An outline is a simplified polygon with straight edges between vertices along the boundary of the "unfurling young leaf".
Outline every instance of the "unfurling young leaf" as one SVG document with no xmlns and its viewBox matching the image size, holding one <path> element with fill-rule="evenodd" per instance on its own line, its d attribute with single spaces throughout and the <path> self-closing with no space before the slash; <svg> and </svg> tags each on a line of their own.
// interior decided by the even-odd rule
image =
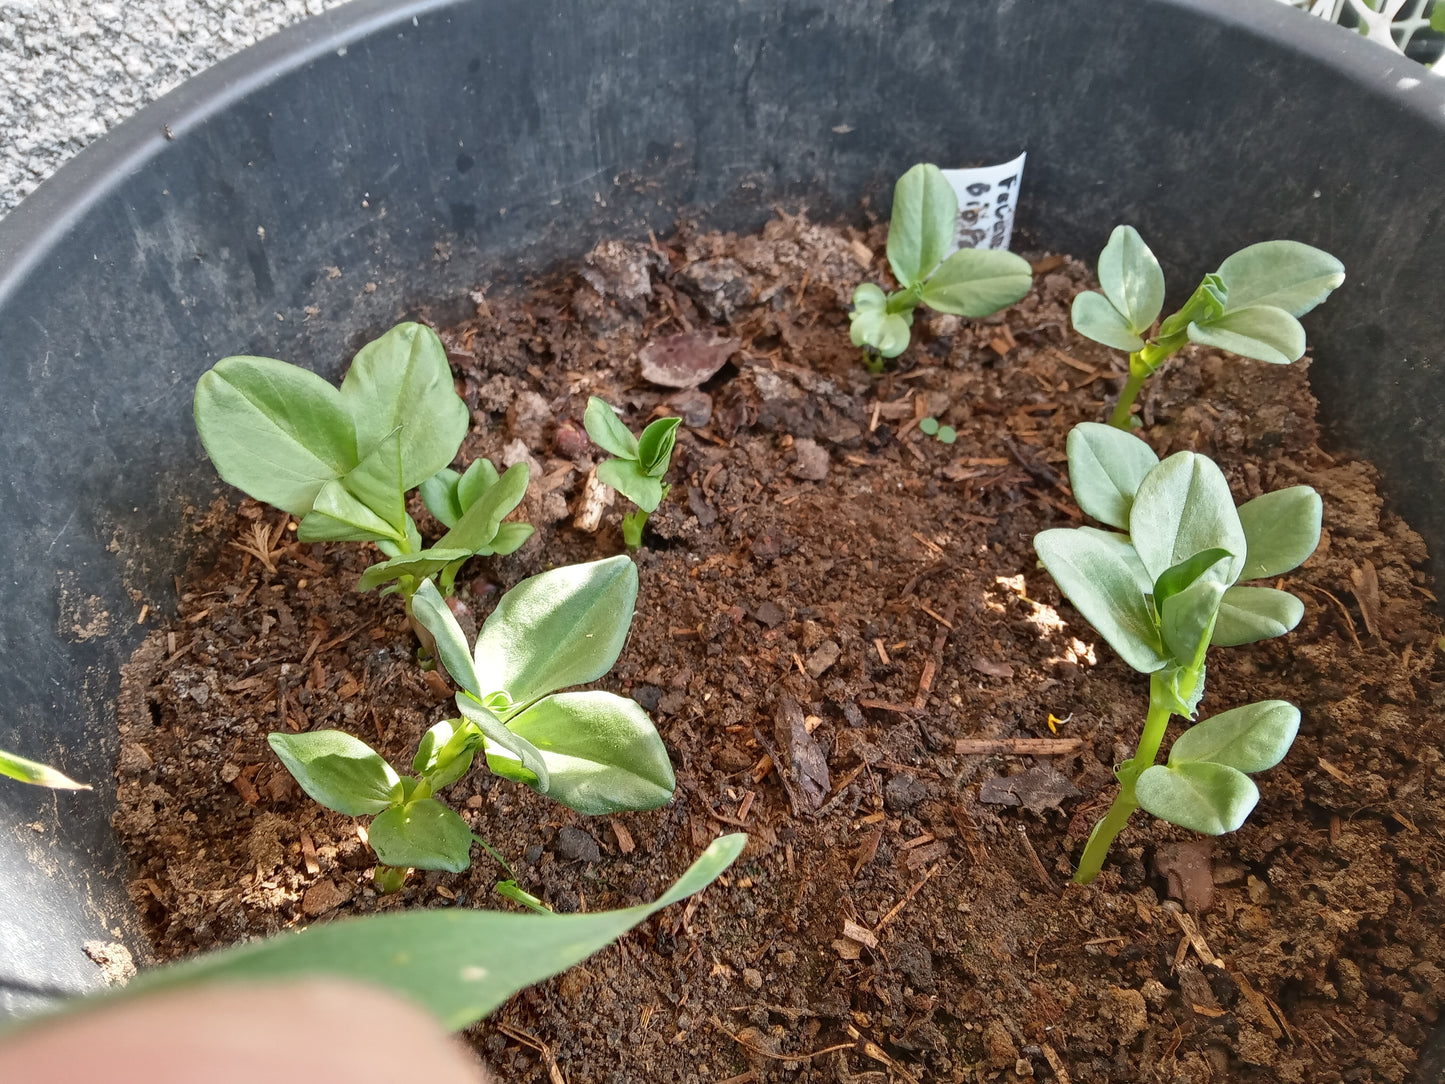
<svg viewBox="0 0 1445 1084">
<path fill-rule="evenodd" d="M 1131 427 L 1130 410 L 1145 380 L 1189 341 L 1270 363 L 1286 364 L 1298 359 L 1305 351 L 1305 332 L 1297 319 L 1325 300 L 1344 280 L 1344 267 L 1330 254 L 1299 242 L 1280 240 L 1250 245 L 1227 258 L 1216 272 L 1207 276 L 1179 311 L 1164 319 L 1152 338 L 1148 334 L 1162 307 L 1165 282 L 1157 261 L 1132 226 L 1118 226 L 1101 254 L 1098 270 L 1103 293 L 1085 292 L 1073 299 L 1072 320 L 1076 332 L 1130 355 L 1129 378 L 1109 422 L 1122 430 Z"/>
<path fill-rule="evenodd" d="M 1255 805 L 1259 793 L 1247 774 L 1268 769 L 1283 756 L 1298 726 L 1298 711 L 1280 700 L 1238 709 L 1198 724 L 1176 742 L 1165 767 L 1155 763 L 1172 714 L 1192 718 L 1203 695 L 1207 647 L 1241 645 L 1288 632 L 1300 621 L 1304 605 L 1291 594 L 1274 588 L 1238 584 L 1253 575 L 1275 575 L 1302 562 L 1314 550 L 1320 535 L 1320 501 L 1309 487 L 1295 487 L 1262 496 L 1236 510 L 1226 479 L 1211 459 L 1184 451 L 1159 462 L 1143 442 L 1117 429 L 1086 423 L 1070 433 L 1067 443 L 1071 485 L 1082 509 L 1109 524 L 1128 527 L 1128 535 L 1084 527 L 1043 531 L 1034 540 L 1041 561 L 1069 600 L 1131 667 L 1150 674 L 1150 708 L 1135 756 L 1117 769 L 1120 789 L 1113 806 L 1089 838 L 1075 878 L 1085 883 L 1097 875 L 1109 846 L 1137 806 L 1186 828 L 1217 834 L 1238 828 Z"/>
<path fill-rule="evenodd" d="M 918 164 L 909 169 L 896 183 L 887 246 L 888 262 L 901 289 L 890 294 L 871 282 L 862 284 L 854 291 L 849 340 L 864 351 L 869 370 L 882 372 L 882 360 L 896 358 L 908 347 L 915 308 L 922 303 L 940 312 L 975 318 L 992 314 L 1021 299 L 1033 284 L 1030 264 L 1013 254 L 1002 250 L 964 249 L 948 254 L 953 244 L 959 203 L 951 185 L 936 165 Z"/>
</svg>

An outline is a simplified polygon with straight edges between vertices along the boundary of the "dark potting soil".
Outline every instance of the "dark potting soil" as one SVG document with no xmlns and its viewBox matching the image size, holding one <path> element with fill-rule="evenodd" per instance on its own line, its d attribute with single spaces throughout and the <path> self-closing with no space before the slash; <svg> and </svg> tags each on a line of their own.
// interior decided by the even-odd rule
<svg viewBox="0 0 1445 1084">
<path fill-rule="evenodd" d="M 1142 400 L 1146 437 L 1160 454 L 1194 448 L 1219 461 L 1240 500 L 1302 482 L 1322 492 L 1326 530 L 1318 553 L 1280 582 L 1306 602 L 1301 626 L 1282 640 L 1212 652 L 1204 714 L 1276 696 L 1301 706 L 1303 729 L 1283 765 L 1260 777 L 1261 805 L 1239 833 L 1209 841 L 1138 815 L 1094 886 L 1071 885 L 1070 862 L 1113 795 L 1110 766 L 1133 751 L 1148 691 L 1062 599 L 1031 549 L 1038 530 L 1082 521 L 1068 489 L 1063 440 L 1075 422 L 1101 419 L 1121 382 L 1121 359 L 1071 334 L 1067 306 L 1089 274 L 1075 261 L 1042 257 L 1030 296 L 986 322 L 919 313 L 914 345 L 885 377 L 869 378 L 848 342 L 846 308 L 855 283 L 883 275 L 881 237 L 780 216 L 754 238 L 683 233 L 665 244 L 603 243 L 576 270 L 516 291 L 477 291 L 475 319 L 442 333 L 475 425 L 461 458 L 532 463 L 532 486 L 520 513 L 538 532 L 514 557 L 473 561 L 460 580 L 464 619 L 481 620 L 502 590 L 544 568 L 618 553 L 620 506 L 603 509 L 599 529 L 576 527 L 595 454 L 579 425 L 589 393 L 621 405 L 634 429 L 656 414 L 683 416 L 671 497 L 649 523 L 633 635 L 604 687 L 637 698 L 652 712 L 677 767 L 678 794 L 664 810 L 590 820 L 477 769 L 445 795 L 513 863 L 522 884 L 561 912 L 621 907 L 655 897 L 718 833 L 744 828 L 751 840 L 739 863 L 700 897 L 662 914 L 563 976 L 522 993 L 468 1035 L 502 1081 L 1179 1081 L 1404 1081 L 1445 994 L 1442 862 L 1441 648 L 1418 537 L 1382 507 L 1371 466 L 1321 451 L 1305 363 L 1279 368 L 1190 350 L 1153 381 Z M 413 873 L 399 895 L 377 897 L 363 829 L 309 801 L 266 748 L 268 731 L 345 728 L 405 765 L 422 731 L 450 713 L 447 682 L 418 670 L 399 601 L 350 590 L 373 553 L 362 545 L 299 545 L 287 516 L 246 501 L 196 520 L 197 559 L 176 615 L 149 637 L 124 675 L 117 826 L 136 864 L 132 892 L 164 959 L 316 921 L 398 907 L 510 907 L 489 891 L 500 870 L 481 853 L 469 874 Z M 662 389 L 639 376 L 639 349 L 691 331 L 732 359 L 699 390 Z M 958 430 L 951 446 L 919 431 L 929 415 Z M 702 350 L 697 337 L 669 342 L 675 354 Z"/>
</svg>

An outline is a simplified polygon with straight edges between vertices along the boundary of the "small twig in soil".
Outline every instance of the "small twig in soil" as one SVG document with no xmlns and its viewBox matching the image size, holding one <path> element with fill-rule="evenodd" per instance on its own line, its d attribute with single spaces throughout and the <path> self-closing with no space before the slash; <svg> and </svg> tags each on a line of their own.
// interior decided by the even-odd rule
<svg viewBox="0 0 1445 1084">
<path fill-rule="evenodd" d="M 802 1062 L 834 1051 L 855 1048 L 853 1043 L 838 1044 L 811 1052 L 791 1053 L 778 1053 L 752 1043 L 729 1030 L 715 1015 L 709 1015 L 709 1021 L 713 1027 L 750 1052 L 762 1057 L 789 1062 Z"/>
<path fill-rule="evenodd" d="M 1084 744 L 1082 738 L 1025 738 L 1003 739 L 977 739 L 964 738 L 955 740 L 955 753 L 961 755 L 1005 755 L 1038 756 L 1068 755 L 1080 752 Z"/>
<path fill-rule="evenodd" d="M 1025 455 L 1022 449 L 1009 437 L 1005 435 L 1000 437 L 1000 441 L 1022 468 L 1037 480 L 1045 484 L 1053 486 L 1072 498 L 1072 491 L 1066 480 L 1055 471 L 1032 456 Z"/>
<path fill-rule="evenodd" d="M 551 1084 L 566 1084 L 566 1078 L 562 1073 L 549 1046 L 521 1029 L 500 1022 L 495 1025 L 497 1030 L 518 1042 L 535 1050 L 540 1054 L 547 1068 Z"/>
<path fill-rule="evenodd" d="M 928 869 L 922 878 L 912 886 L 908 890 L 900 901 L 881 918 L 874 928 L 875 933 L 881 930 L 894 919 L 922 888 L 937 872 L 943 863 L 938 862 Z"/>
<path fill-rule="evenodd" d="M 1296 585 L 1323 595 L 1337 606 L 1345 620 L 1346 630 L 1357 649 L 1363 650 L 1355 629 L 1353 619 L 1347 608 L 1338 598 L 1323 588 L 1313 584 L 1290 580 L 1291 587 Z"/>
<path fill-rule="evenodd" d="M 1039 857 L 1027 834 L 1026 825 L 1018 824 L 1016 828 L 1020 839 L 1031 863 L 1045 888 L 1051 892 L 1056 891 L 1056 886 Z"/>
</svg>

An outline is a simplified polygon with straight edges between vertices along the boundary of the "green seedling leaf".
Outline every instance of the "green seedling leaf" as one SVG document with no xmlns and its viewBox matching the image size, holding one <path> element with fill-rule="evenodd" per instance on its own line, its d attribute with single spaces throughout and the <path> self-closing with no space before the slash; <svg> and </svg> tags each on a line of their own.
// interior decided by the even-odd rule
<svg viewBox="0 0 1445 1084">
<path fill-rule="evenodd" d="M 457 485 L 457 494 L 459 506 L 462 510 L 466 510 L 476 503 L 487 491 L 498 484 L 502 477 L 492 463 L 485 457 L 473 461 L 459 479 Z"/>
<path fill-rule="evenodd" d="M 1303 356 L 1306 344 L 1304 329 L 1297 319 L 1283 309 L 1266 306 L 1257 306 L 1227 312 L 1206 324 L 1196 322 L 1188 324 L 1188 338 L 1193 342 L 1218 348 L 1245 357 L 1273 364 L 1288 364 Z"/>
<path fill-rule="evenodd" d="M 1153 585 L 1128 540 L 1117 534 L 1086 528 L 1046 530 L 1035 537 L 1035 547 L 1043 564 L 1070 601 L 1129 666 L 1142 673 L 1151 673 L 1169 664 L 1146 597 Z"/>
<path fill-rule="evenodd" d="M 618 417 L 615 411 L 603 399 L 590 397 L 584 415 L 584 427 L 592 441 L 611 454 L 625 460 L 636 460 L 639 453 L 639 444 L 637 439 Z"/>
<path fill-rule="evenodd" d="M 405 537 L 405 528 L 392 526 L 382 519 L 358 498 L 346 490 L 339 481 L 329 481 L 323 485 L 315 498 L 312 511 L 303 517 L 298 525 L 297 536 L 300 542 L 329 541 L 365 541 L 398 540 Z"/>
<path fill-rule="evenodd" d="M 592 681 L 608 672 L 619 656 L 632 619 L 638 587 L 637 568 L 628 557 L 620 555 L 605 560 L 555 569 L 524 580 L 506 593 L 484 623 L 475 647 L 476 672 L 485 691 L 505 690 L 518 710 L 552 691 Z"/>
<path fill-rule="evenodd" d="M 1322 519 L 1322 503 L 1318 494 L 1309 486 L 1295 486 L 1264 494 L 1238 507 L 1238 514 L 1248 543 L 1245 563 L 1240 578 L 1245 580 L 1276 576 L 1298 567 L 1314 552 L 1319 543 Z"/>
<path fill-rule="evenodd" d="M 473 664 L 472 654 L 463 632 L 436 585 L 427 580 L 421 583 L 411 600 L 412 614 L 434 638 L 438 657 L 447 672 L 461 689 L 480 702 L 483 696 L 482 683 Z"/>
<path fill-rule="evenodd" d="M 491 705 L 485 705 L 464 693 L 457 693 L 455 701 L 466 721 L 485 737 L 483 745 L 490 763 L 491 757 L 500 753 L 508 760 L 519 764 L 523 770 L 514 774 L 493 769 L 497 773 L 527 784 L 544 795 L 550 786 L 550 772 L 546 761 L 539 750 L 524 738 L 512 732 L 502 723 L 492 705 L 500 709 L 499 700 L 506 699 L 504 694 L 493 696 Z"/>
<path fill-rule="evenodd" d="M 1158 339 L 1169 339 L 1186 331 L 1191 324 L 1209 325 L 1225 314 L 1226 289 L 1222 280 L 1214 273 L 1205 277 L 1181 309 L 1160 323 Z"/>
<path fill-rule="evenodd" d="M 1152 581 L 1176 565 L 1205 550 L 1222 549 L 1234 555 L 1227 567 L 1225 583 L 1234 583 L 1242 567 L 1247 545 L 1227 482 L 1218 467 L 1206 457 L 1190 452 L 1179 452 L 1160 463 L 1140 483 L 1130 514 L 1129 537 Z"/>
<path fill-rule="evenodd" d="M 463 561 L 473 555 L 471 551 L 450 549 L 426 549 L 416 553 L 397 557 L 371 565 L 364 571 L 357 584 L 357 591 L 366 591 L 390 582 L 403 575 L 408 575 L 420 579 L 430 577 L 441 571 L 454 562 Z"/>
<path fill-rule="evenodd" d="M 488 546 L 496 536 L 502 519 L 514 509 L 524 497 L 529 480 L 529 466 L 523 461 L 510 467 L 493 485 L 484 489 L 473 503 L 467 504 L 460 483 L 458 487 L 459 502 L 464 508 L 462 515 L 445 535 L 436 543 L 436 547 L 463 550 L 476 553 Z"/>
<path fill-rule="evenodd" d="M 1172 595 L 1159 607 L 1160 627 L 1166 651 L 1178 666 L 1191 670 L 1202 661 L 1226 587 L 1221 583 L 1208 579 L 1196 579 L 1188 586 Z"/>
<path fill-rule="evenodd" d="M 952 426 L 941 426 L 937 433 L 937 439 L 942 443 L 951 445 L 956 442 L 957 436 L 957 432 Z"/>
<path fill-rule="evenodd" d="M 1158 457 L 1144 441 L 1115 427 L 1098 423 L 1080 423 L 1070 431 L 1066 443 L 1070 482 L 1077 504 L 1086 514 L 1103 523 L 1124 530 L 1129 529 L 1129 514 L 1140 483 L 1159 462 Z"/>
<path fill-rule="evenodd" d="M 1171 767 L 1194 763 L 1210 763 L 1227 766 L 1247 774 L 1265 771 L 1277 765 L 1287 753 L 1298 732 L 1301 712 L 1293 705 L 1281 700 L 1269 700 L 1246 705 L 1226 711 L 1192 726 L 1174 744 L 1168 757 Z"/>
<path fill-rule="evenodd" d="M 0 750 L 0 774 L 24 783 L 55 789 L 74 790 L 91 790 L 91 785 L 76 782 L 48 765 Z"/>
<path fill-rule="evenodd" d="M 260 500 L 300 517 L 306 515 L 322 486 L 343 476 L 359 461 L 354 425 L 336 388 L 320 377 L 304 369 L 269 358 L 238 356 L 224 358 L 198 380 L 194 401 L 194 419 L 200 439 L 222 479 Z"/>
<path fill-rule="evenodd" d="M 471 767 L 475 753 L 483 744 L 483 735 L 477 728 L 463 724 L 460 728 L 456 724 L 461 720 L 445 720 L 434 725 L 423 735 L 413 760 L 413 771 L 424 778 L 433 793 L 450 786 L 463 777 Z"/>
<path fill-rule="evenodd" d="M 1172 713 L 1192 720 L 1204 691 L 1206 668 L 1201 664 L 1197 669 L 1189 666 L 1173 666 L 1162 672 L 1162 691 L 1164 702 Z"/>
<path fill-rule="evenodd" d="M 369 843 L 382 863 L 389 866 L 462 873 L 471 865 L 472 831 L 464 820 L 444 804 L 433 798 L 426 798 L 388 809 L 373 820 L 369 829 Z"/>
<path fill-rule="evenodd" d="M 919 422 L 918 429 L 926 435 L 935 436 L 940 430 L 940 424 L 936 418 L 926 417 Z"/>
<path fill-rule="evenodd" d="M 1204 551 L 1169 569 L 1154 582 L 1153 596 L 1156 609 L 1162 607 L 1169 598 L 1192 585 L 1202 576 L 1222 560 L 1233 555 L 1224 550 L 1218 548 Z"/>
<path fill-rule="evenodd" d="M 204 955 L 141 974 L 111 999 L 211 983 L 326 977 L 349 980 L 388 989 L 420 1006 L 445 1027 L 458 1031 L 484 1017 L 521 989 L 552 976 L 585 959 L 661 909 L 705 888 L 738 857 L 747 837 L 739 833 L 717 839 L 667 892 L 650 904 L 622 910 L 572 915 L 503 913 L 454 908 L 418 910 L 330 922 L 247 945 Z"/>
<path fill-rule="evenodd" d="M 322 805 L 347 816 L 360 816 L 380 813 L 392 806 L 402 793 L 401 778 L 383 758 L 363 742 L 341 731 L 330 730 L 299 734 L 275 733 L 268 734 L 268 743 L 305 792 Z"/>
<path fill-rule="evenodd" d="M 939 264 L 953 239 L 958 209 L 957 196 L 939 168 L 930 164 L 918 164 L 909 169 L 896 184 L 886 249 L 889 263 L 899 283 L 906 288 L 922 282 Z"/>
<path fill-rule="evenodd" d="M 675 443 L 677 429 L 681 423 L 681 417 L 666 417 L 655 420 L 645 428 L 638 441 L 638 465 L 644 475 L 656 478 L 666 473 Z M 656 508 L 646 510 L 651 512 Z"/>
<path fill-rule="evenodd" d="M 592 691 L 556 694 L 540 700 L 508 721 L 507 728 L 539 748 L 551 774 L 546 795 L 581 813 L 591 815 L 656 808 L 670 801 L 675 787 L 674 773 L 661 739 L 646 712 L 634 701 L 604 692 Z"/>
<path fill-rule="evenodd" d="M 1113 348 L 1131 353 L 1142 349 L 1146 341 L 1133 330 L 1127 317 L 1120 313 L 1102 294 L 1090 290 L 1076 295 L 1071 306 L 1071 322 L 1077 332 L 1092 340 Z"/>
<path fill-rule="evenodd" d="M 1141 807 L 1155 816 L 1186 829 L 1210 835 L 1220 835 L 1239 829 L 1258 802 L 1258 789 L 1248 776 L 1228 766 L 1209 763 L 1190 763 L 1178 766 L 1154 765 L 1144 770 L 1136 781 L 1135 797 Z"/>
<path fill-rule="evenodd" d="M 1292 630 L 1303 617 L 1304 605 L 1297 597 L 1287 592 L 1271 588 L 1232 586 L 1224 593 L 1210 643 L 1218 646 L 1238 646 L 1280 636 Z"/>
<path fill-rule="evenodd" d="M 451 463 L 470 425 L 469 410 L 456 393 L 444 346 L 434 331 L 417 323 L 401 323 L 358 351 L 340 387 L 340 400 L 352 418 L 358 452 L 363 458 L 393 432 L 400 430 L 401 491 L 411 490 Z"/>
<path fill-rule="evenodd" d="M 497 533 L 488 547 L 480 552 L 486 556 L 488 551 L 493 555 L 506 556 L 514 552 L 532 536 L 535 529 L 532 525 L 523 523 L 501 523 L 498 528 Z"/>
<path fill-rule="evenodd" d="M 1133 227 L 1121 224 L 1114 229 L 1098 261 L 1098 276 L 1105 296 L 1135 336 L 1143 336 L 1156 321 L 1163 306 L 1165 291 L 1164 275 L 1156 258 Z"/>
<path fill-rule="evenodd" d="M 462 512 L 457 492 L 458 484 L 461 476 L 456 471 L 449 468 L 443 468 L 420 485 L 419 490 L 424 504 L 430 513 L 446 527 L 451 528 L 461 516 Z"/>
<path fill-rule="evenodd" d="M 853 296 L 853 310 L 850 316 L 850 340 L 856 348 L 872 347 L 884 358 L 894 358 L 901 354 L 909 345 L 912 309 L 897 313 L 888 312 L 888 297 L 877 285 L 865 283 L 857 287 Z"/>
<path fill-rule="evenodd" d="M 396 538 L 404 537 L 406 532 L 405 489 L 402 483 L 402 433 L 399 428 L 382 439 L 360 464 L 340 479 L 341 485 L 388 525 Z"/>
<path fill-rule="evenodd" d="M 1001 250 L 961 249 L 948 257 L 923 285 L 922 300 L 936 311 L 974 318 L 990 315 L 1020 300 L 1032 287 L 1032 271 L 1029 263 L 1013 253 Z"/>
<path fill-rule="evenodd" d="M 1287 240 L 1275 240 L 1250 245 L 1228 257 L 1221 265 L 1217 273 L 1227 286 L 1229 310 L 1234 310 L 1257 306 L 1268 306 L 1281 309 L 1296 318 L 1304 315 L 1323 302 L 1345 279 L 1343 264 L 1330 254 L 1303 243 Z"/>
<path fill-rule="evenodd" d="M 635 460 L 610 459 L 597 466 L 597 476 L 600 481 L 614 489 L 647 513 L 655 511 L 664 497 L 664 485 L 660 479 L 646 474 Z"/>
</svg>

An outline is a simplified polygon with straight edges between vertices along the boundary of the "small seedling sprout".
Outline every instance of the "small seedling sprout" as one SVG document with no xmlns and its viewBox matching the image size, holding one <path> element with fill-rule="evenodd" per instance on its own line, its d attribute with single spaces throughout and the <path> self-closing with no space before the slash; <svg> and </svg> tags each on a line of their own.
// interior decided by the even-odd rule
<svg viewBox="0 0 1445 1084">
<path fill-rule="evenodd" d="M 513 553 L 533 532 L 528 524 L 501 522 L 525 496 L 528 466 L 519 463 L 500 475 L 488 460 L 479 459 L 460 475 L 449 468 L 469 427 L 469 411 L 455 390 L 444 347 L 435 332 L 420 324 L 402 323 L 358 352 L 339 389 L 307 370 L 269 357 L 226 357 L 198 380 L 193 411 L 198 433 L 221 478 L 255 498 L 298 517 L 298 541 L 370 541 L 388 558 L 365 570 L 357 589 L 384 586 L 403 595 L 412 619 L 412 599 L 422 582 L 436 579 L 448 594 L 461 565 L 470 557 Z M 435 544 L 427 547 L 406 507 L 406 492 L 418 487 L 429 510 L 449 529 Z M 412 625 L 429 654 L 428 638 L 413 618 Z"/>
<path fill-rule="evenodd" d="M 864 350 L 865 364 L 872 373 L 882 372 L 884 360 L 897 357 L 909 346 L 914 310 L 921 304 L 943 313 L 975 318 L 990 315 L 1023 298 L 1032 284 L 1032 269 L 1022 258 L 1008 251 L 964 248 L 946 256 L 954 241 L 958 208 L 957 196 L 938 166 L 918 164 L 909 169 L 896 184 L 886 250 L 889 264 L 901 289 L 888 293 L 874 283 L 863 283 L 855 289 L 849 327 L 852 344 Z"/>
<path fill-rule="evenodd" d="M 1110 845 L 1137 807 L 1187 829 L 1217 835 L 1240 828 L 1259 798 L 1250 774 L 1270 769 L 1286 755 L 1298 728 L 1299 710 L 1284 701 L 1272 700 L 1238 707 L 1193 725 L 1174 742 L 1165 765 L 1155 763 L 1173 714 L 1192 720 L 1204 691 L 1206 650 L 1211 646 L 1237 646 L 1285 634 L 1301 620 L 1304 604 L 1289 592 L 1243 582 L 1279 576 L 1306 560 L 1319 543 L 1322 501 L 1311 487 L 1297 486 L 1264 494 L 1236 509 L 1226 478 L 1208 457 L 1183 451 L 1161 461 L 1141 439 L 1104 424 L 1086 423 L 1072 430 L 1066 442 L 1070 481 L 1079 508 L 1117 532 L 1084 527 L 1046 530 L 1034 538 L 1039 558 L 1069 600 L 1130 667 L 1151 677 L 1149 708 L 1135 755 L 1114 770 L 1121 786 L 1112 806 L 1090 835 L 1074 879 L 1086 884 L 1098 874 Z"/>
<path fill-rule="evenodd" d="M 932 417 L 925 417 L 919 423 L 919 429 L 926 435 L 933 436 L 942 443 L 951 445 L 956 442 L 958 432 L 951 426 L 941 425 L 937 419 Z"/>
<path fill-rule="evenodd" d="M 398 871 L 409 867 L 460 872 L 468 868 L 474 841 L 500 859 L 436 793 L 463 778 L 480 750 L 491 770 L 587 815 L 656 808 L 670 800 L 676 781 L 663 743 L 646 712 L 636 702 L 604 691 L 555 691 L 595 681 L 610 670 L 622 650 L 632 618 L 638 586 L 637 567 L 624 555 L 602 561 L 559 568 L 522 581 L 503 596 L 471 647 L 434 583 L 423 580 L 414 597 L 414 613 L 435 641 L 439 659 L 458 686 L 455 701 L 461 717 L 437 723 L 421 739 L 408 775 L 397 771 L 363 741 L 339 731 L 270 734 L 270 745 L 310 797 L 347 816 L 374 816 L 368 838 L 379 859 L 378 883 L 384 890 L 401 886 Z"/>
<path fill-rule="evenodd" d="M 622 522 L 624 541 L 629 550 L 638 548 L 648 518 L 668 495 L 672 487 L 661 480 L 668 470 L 681 418 L 665 417 L 654 420 L 639 435 L 635 435 L 622 423 L 614 409 L 602 399 L 590 396 L 584 415 L 584 426 L 591 440 L 614 457 L 603 462 L 597 467 L 597 478 L 636 505 L 635 511 L 624 514 Z"/>
<path fill-rule="evenodd" d="M 1163 308 L 1165 280 L 1158 261 L 1133 226 L 1116 226 L 1099 258 L 1098 275 L 1103 292 L 1085 291 L 1074 298 L 1071 314 L 1074 329 L 1086 337 L 1129 354 L 1129 376 L 1109 422 L 1120 429 L 1130 429 L 1132 407 L 1146 379 L 1189 341 L 1268 363 L 1289 364 L 1303 355 L 1306 344 L 1304 330 L 1298 319 L 1324 301 L 1344 280 L 1344 266 L 1331 254 L 1296 241 L 1276 240 L 1249 245 L 1225 259 L 1216 272 L 1207 275 L 1181 309 L 1163 320 L 1155 334 L 1149 335 Z"/>
</svg>

